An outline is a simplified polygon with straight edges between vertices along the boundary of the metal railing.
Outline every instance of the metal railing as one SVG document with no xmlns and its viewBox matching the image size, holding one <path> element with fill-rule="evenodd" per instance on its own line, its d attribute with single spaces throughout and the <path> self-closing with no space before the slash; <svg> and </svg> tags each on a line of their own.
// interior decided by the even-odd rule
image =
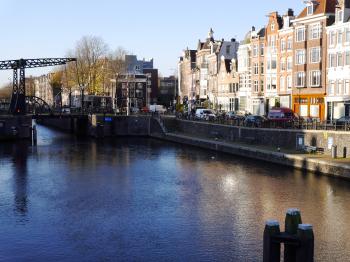
<svg viewBox="0 0 350 262">
<path fill-rule="evenodd" d="M 300 119 L 288 121 L 278 121 L 268 120 L 261 122 L 251 122 L 247 121 L 243 118 L 229 119 L 225 117 L 218 117 L 214 118 L 200 119 L 192 115 L 176 115 L 177 119 L 202 122 L 217 124 L 239 127 L 259 128 L 284 129 L 312 130 L 342 131 L 350 131 L 350 123 L 344 123 L 340 124 L 335 121 L 307 121 L 303 119 Z"/>
</svg>

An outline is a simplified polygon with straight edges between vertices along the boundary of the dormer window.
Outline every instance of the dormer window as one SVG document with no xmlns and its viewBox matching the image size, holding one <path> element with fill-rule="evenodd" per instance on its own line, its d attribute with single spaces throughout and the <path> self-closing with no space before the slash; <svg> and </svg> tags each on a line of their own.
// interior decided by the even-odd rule
<svg viewBox="0 0 350 262">
<path fill-rule="evenodd" d="M 314 11 L 314 4 L 313 3 L 309 3 L 307 7 L 307 15 L 313 15 Z"/>
<path fill-rule="evenodd" d="M 337 22 L 342 22 L 343 20 L 343 10 L 339 10 L 338 12 L 337 10 Z"/>
</svg>

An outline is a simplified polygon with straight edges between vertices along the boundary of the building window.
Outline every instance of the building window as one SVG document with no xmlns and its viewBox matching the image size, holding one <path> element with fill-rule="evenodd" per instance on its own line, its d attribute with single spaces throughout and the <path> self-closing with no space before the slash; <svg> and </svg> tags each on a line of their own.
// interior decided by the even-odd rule
<svg viewBox="0 0 350 262">
<path fill-rule="evenodd" d="M 337 89 L 337 93 L 335 94 L 341 95 L 342 93 L 343 82 L 340 80 L 338 82 Z"/>
<path fill-rule="evenodd" d="M 296 73 L 296 77 L 295 81 L 296 87 L 304 87 L 305 85 L 305 72 L 298 72 Z"/>
<path fill-rule="evenodd" d="M 253 48 L 253 57 L 257 57 L 258 55 L 258 45 L 254 45 Z"/>
<path fill-rule="evenodd" d="M 345 31 L 345 42 L 348 43 L 350 42 L 350 28 L 346 28 Z"/>
<path fill-rule="evenodd" d="M 349 80 L 345 80 L 344 93 L 345 95 L 349 95 L 350 87 L 350 81 Z"/>
<path fill-rule="evenodd" d="M 314 11 L 314 7 L 312 3 L 308 5 L 307 8 L 307 15 L 312 15 Z"/>
<path fill-rule="evenodd" d="M 275 23 L 272 23 L 271 26 L 271 30 L 274 31 L 275 29 Z"/>
<path fill-rule="evenodd" d="M 287 50 L 290 51 L 293 49 L 293 41 L 292 37 L 289 37 L 287 43 Z"/>
<path fill-rule="evenodd" d="M 335 31 L 331 31 L 329 35 L 329 44 L 330 46 L 334 46 L 335 45 L 336 35 Z"/>
<path fill-rule="evenodd" d="M 338 31 L 338 33 L 337 44 L 341 45 L 343 41 L 343 32 L 342 31 Z"/>
<path fill-rule="evenodd" d="M 339 67 L 343 66 L 343 57 L 342 53 L 337 53 L 337 66 Z"/>
<path fill-rule="evenodd" d="M 286 49 L 286 42 L 283 38 L 283 40 L 281 40 L 281 52 L 284 52 Z"/>
<path fill-rule="evenodd" d="M 300 65 L 305 64 L 305 50 L 296 50 L 296 65 Z"/>
<path fill-rule="evenodd" d="M 261 73 L 262 74 L 264 74 L 264 63 L 262 61 L 261 65 L 261 69 L 260 67 Z"/>
<path fill-rule="evenodd" d="M 320 85 L 321 76 L 321 72 L 319 71 L 311 71 L 309 74 L 309 85 L 312 87 L 319 87 Z"/>
<path fill-rule="evenodd" d="M 260 82 L 260 91 L 263 92 L 264 90 L 264 82 L 262 79 Z"/>
<path fill-rule="evenodd" d="M 260 44 L 260 55 L 263 56 L 264 56 L 264 44 Z"/>
<path fill-rule="evenodd" d="M 254 74 L 257 75 L 259 74 L 259 64 L 258 63 L 254 63 Z"/>
<path fill-rule="evenodd" d="M 292 76 L 287 76 L 287 88 L 288 90 L 292 89 Z"/>
<path fill-rule="evenodd" d="M 287 69 L 288 71 L 292 70 L 293 65 L 292 62 L 292 57 L 288 57 L 287 60 Z"/>
<path fill-rule="evenodd" d="M 333 94 L 334 90 L 334 85 L 335 85 L 333 81 L 330 81 L 328 85 L 328 92 L 331 96 Z"/>
<path fill-rule="evenodd" d="M 226 54 L 229 55 L 231 50 L 231 45 L 227 45 L 226 48 Z"/>
<path fill-rule="evenodd" d="M 301 42 L 305 41 L 305 28 L 297 28 L 296 31 L 296 42 Z"/>
<path fill-rule="evenodd" d="M 336 67 L 336 55 L 334 54 L 329 54 L 329 67 L 332 68 Z"/>
<path fill-rule="evenodd" d="M 255 92 L 259 92 L 259 82 L 258 81 L 254 81 L 254 90 Z"/>
<path fill-rule="evenodd" d="M 281 59 L 281 63 L 280 68 L 281 66 L 281 71 L 285 71 L 286 69 L 286 63 L 285 59 Z"/>
<path fill-rule="evenodd" d="M 277 67 L 276 57 L 271 57 L 273 58 L 268 58 L 267 65 L 267 69 L 270 70 L 275 70 Z"/>
<path fill-rule="evenodd" d="M 321 59 L 321 48 L 319 47 L 314 47 L 316 48 L 311 48 L 310 51 L 310 63 L 320 63 Z"/>
<path fill-rule="evenodd" d="M 280 90 L 285 90 L 285 79 L 286 78 L 282 77 L 280 79 Z"/>
<path fill-rule="evenodd" d="M 350 65 L 350 51 L 346 51 L 345 54 L 345 65 L 348 66 Z"/>
<path fill-rule="evenodd" d="M 343 12 L 344 11 L 340 10 L 337 12 L 337 20 L 338 22 L 342 22 L 343 18 Z"/>
<path fill-rule="evenodd" d="M 271 80 L 271 88 L 274 90 L 278 89 L 277 88 L 277 81 L 275 77 L 272 77 Z"/>
<path fill-rule="evenodd" d="M 311 25 L 309 31 L 310 37 L 309 35 L 310 39 L 319 39 L 321 36 L 321 25 L 319 24 L 313 24 L 315 25 Z"/>
<path fill-rule="evenodd" d="M 265 84 L 267 84 L 266 89 L 267 90 L 271 90 L 271 78 L 269 77 L 267 77 L 266 80 L 267 83 Z"/>
</svg>

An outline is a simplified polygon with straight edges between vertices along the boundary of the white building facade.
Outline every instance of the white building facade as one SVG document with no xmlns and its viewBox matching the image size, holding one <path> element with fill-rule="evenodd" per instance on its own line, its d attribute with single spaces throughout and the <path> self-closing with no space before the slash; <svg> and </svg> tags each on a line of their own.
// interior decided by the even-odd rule
<svg viewBox="0 0 350 262">
<path fill-rule="evenodd" d="M 326 115 L 328 120 L 338 119 L 344 116 L 350 116 L 350 24 L 349 20 L 350 16 L 350 0 L 343 0 L 336 12 L 335 23 L 327 28 L 328 48 L 327 79 L 327 95 L 325 99 L 326 107 Z"/>
</svg>

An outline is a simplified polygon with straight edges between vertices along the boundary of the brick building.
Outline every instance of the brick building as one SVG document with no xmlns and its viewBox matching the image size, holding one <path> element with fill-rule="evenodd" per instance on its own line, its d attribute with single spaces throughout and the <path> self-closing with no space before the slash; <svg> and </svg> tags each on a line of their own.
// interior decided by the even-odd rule
<svg viewBox="0 0 350 262">
<path fill-rule="evenodd" d="M 258 31 L 257 32 L 253 26 L 251 34 L 251 50 L 252 48 L 251 57 L 251 63 L 252 67 L 251 68 L 252 72 L 251 73 L 251 107 L 249 111 L 257 115 L 265 115 L 265 102 L 264 95 L 265 85 L 264 87 L 265 79 L 265 63 L 264 59 L 265 53 L 265 27 Z"/>
<path fill-rule="evenodd" d="M 277 77 L 278 89 L 279 103 L 281 107 L 292 108 L 292 98 L 293 76 L 293 43 L 294 33 L 292 24 L 292 20 L 294 20 L 294 13 L 292 9 L 289 9 L 286 15 L 282 16 L 283 22 L 282 28 L 278 31 L 278 43 L 279 41 L 278 49 L 278 57 L 279 65 L 277 69 Z"/>
<path fill-rule="evenodd" d="M 330 25 L 334 22 L 334 15 L 337 2 L 336 0 L 305 1 L 306 6 L 293 22 L 294 32 L 294 63 L 293 108 L 296 113 L 303 117 L 309 117 L 324 120 L 325 116 L 326 79 L 326 74 L 327 42 L 326 27 Z"/>
</svg>

